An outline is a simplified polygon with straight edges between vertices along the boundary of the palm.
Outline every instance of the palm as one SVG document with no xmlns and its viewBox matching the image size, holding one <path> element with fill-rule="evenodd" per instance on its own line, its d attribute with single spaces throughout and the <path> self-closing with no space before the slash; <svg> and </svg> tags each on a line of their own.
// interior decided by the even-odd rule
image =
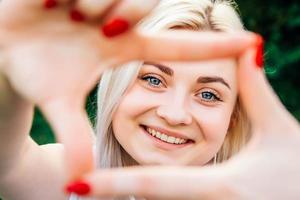
<svg viewBox="0 0 300 200">
<path fill-rule="evenodd" d="M 229 186 L 236 192 L 238 192 L 241 199 L 257 199 L 257 197 L 265 199 L 299 199 L 299 186 L 298 182 L 300 178 L 299 171 L 300 163 L 298 160 L 298 155 L 300 151 L 300 142 L 299 129 L 295 129 L 285 130 L 281 132 L 274 131 L 269 134 L 254 132 L 255 138 L 253 138 L 252 143 L 239 155 L 233 159 L 226 165 L 224 165 Z"/>
<path fill-rule="evenodd" d="M 97 26 L 81 23 L 80 24 L 72 22 L 69 18 L 67 8 L 60 8 L 49 11 L 43 10 L 40 0 L 36 3 L 29 1 L 12 0 L 1 2 L 0 11 L 0 38 L 5 56 L 9 62 L 3 70 L 7 76 L 15 90 L 29 101 L 38 105 L 44 113 L 52 126 L 60 141 L 66 144 L 65 149 L 68 156 L 67 162 L 69 166 L 75 166 L 74 162 L 87 163 L 79 167 L 74 167 L 74 171 L 70 170 L 70 174 L 75 176 L 91 169 L 92 165 L 91 134 L 91 128 L 84 110 L 84 99 L 88 92 L 93 86 L 103 70 L 100 62 L 107 63 L 118 59 L 108 55 L 122 55 L 114 52 L 114 49 L 122 50 L 121 45 L 106 45 L 108 41 L 101 37 Z M 76 135 L 76 141 L 69 143 L 74 137 Z"/>
</svg>

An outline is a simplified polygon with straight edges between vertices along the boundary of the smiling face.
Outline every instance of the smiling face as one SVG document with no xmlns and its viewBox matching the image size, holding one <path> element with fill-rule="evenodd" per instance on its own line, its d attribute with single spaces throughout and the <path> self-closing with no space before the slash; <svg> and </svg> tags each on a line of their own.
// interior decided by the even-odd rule
<svg viewBox="0 0 300 200">
<path fill-rule="evenodd" d="M 138 77 L 127 91 L 121 101 L 113 117 L 112 125 L 115 136 L 118 141 L 128 154 L 140 164 L 172 164 L 195 165 L 204 165 L 210 161 L 218 151 L 222 145 L 228 129 L 232 112 L 236 103 L 237 95 L 237 86 L 235 74 L 236 66 L 234 59 L 221 59 L 217 60 L 196 62 L 164 62 L 158 63 L 146 62 L 141 68 Z"/>
</svg>

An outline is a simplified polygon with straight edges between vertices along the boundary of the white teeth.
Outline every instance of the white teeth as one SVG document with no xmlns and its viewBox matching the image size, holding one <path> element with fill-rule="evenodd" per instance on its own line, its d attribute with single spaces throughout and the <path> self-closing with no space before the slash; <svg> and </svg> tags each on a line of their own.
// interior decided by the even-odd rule
<svg viewBox="0 0 300 200">
<path fill-rule="evenodd" d="M 168 136 L 164 134 L 163 133 L 160 139 L 166 142 L 167 142 Z"/>
<path fill-rule="evenodd" d="M 147 127 L 147 129 L 146 129 L 148 133 L 149 133 L 153 136 L 165 142 L 172 144 L 182 144 L 187 142 L 187 140 L 185 139 L 180 138 L 176 138 L 172 136 L 168 136 L 153 129 Z"/>
<path fill-rule="evenodd" d="M 168 136 L 167 142 L 170 143 L 174 143 L 175 139 L 175 137 L 171 137 L 173 136 L 169 137 Z"/>
<path fill-rule="evenodd" d="M 161 133 L 160 132 L 156 132 L 156 135 L 155 136 L 160 139 L 161 137 Z"/>
</svg>

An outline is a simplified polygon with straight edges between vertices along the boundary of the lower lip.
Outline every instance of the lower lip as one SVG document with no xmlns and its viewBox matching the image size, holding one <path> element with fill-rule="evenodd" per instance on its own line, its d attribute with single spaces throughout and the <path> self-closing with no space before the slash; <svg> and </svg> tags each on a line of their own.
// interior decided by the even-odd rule
<svg viewBox="0 0 300 200">
<path fill-rule="evenodd" d="M 183 144 L 171 144 L 163 141 L 151 135 L 142 127 L 141 128 L 148 138 L 150 138 L 154 145 L 159 148 L 165 150 L 174 150 L 185 147 L 191 144 L 192 144 L 192 142 L 188 142 Z"/>
</svg>

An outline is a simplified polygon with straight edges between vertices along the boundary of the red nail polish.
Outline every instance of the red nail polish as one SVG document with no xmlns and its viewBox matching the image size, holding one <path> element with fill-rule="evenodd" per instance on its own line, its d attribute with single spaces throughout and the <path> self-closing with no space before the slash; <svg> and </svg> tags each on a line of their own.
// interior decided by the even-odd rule
<svg viewBox="0 0 300 200">
<path fill-rule="evenodd" d="M 102 27 L 102 31 L 105 36 L 111 38 L 109 37 L 114 37 L 121 34 L 125 32 L 129 29 L 129 22 L 121 18 L 116 18 L 107 23 Z"/>
<path fill-rule="evenodd" d="M 264 60 L 263 56 L 264 52 L 264 41 L 262 37 L 263 36 L 258 35 L 257 38 L 257 47 L 256 58 L 255 62 L 256 60 L 256 64 L 259 68 L 263 68 L 264 64 Z"/>
<path fill-rule="evenodd" d="M 89 184 L 83 181 L 77 181 L 72 183 L 68 185 L 67 185 L 65 189 L 67 193 L 74 193 L 78 195 L 82 195 L 81 196 L 89 194 L 91 190 L 91 188 Z"/>
<path fill-rule="evenodd" d="M 45 9 L 50 9 L 55 8 L 58 4 L 56 0 L 45 0 L 44 3 L 44 5 L 43 5 Z"/>
<path fill-rule="evenodd" d="M 70 14 L 70 19 L 73 21 L 77 22 L 81 22 L 85 20 L 85 16 L 79 11 L 75 9 L 74 9 L 70 11 L 69 16 Z"/>
</svg>

